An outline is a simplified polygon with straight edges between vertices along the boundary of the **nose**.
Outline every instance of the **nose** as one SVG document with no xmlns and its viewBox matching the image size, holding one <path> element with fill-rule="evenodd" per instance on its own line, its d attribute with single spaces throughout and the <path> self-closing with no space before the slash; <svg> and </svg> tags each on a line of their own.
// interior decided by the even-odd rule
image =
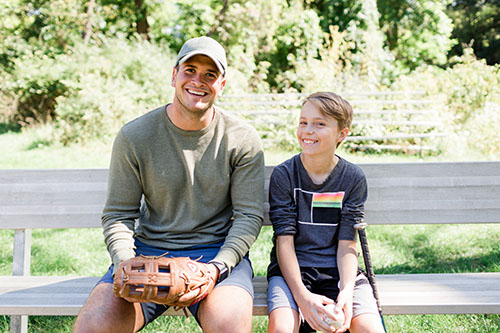
<svg viewBox="0 0 500 333">
<path fill-rule="evenodd" d="M 199 86 L 203 84 L 202 75 L 198 73 L 195 75 L 193 75 L 191 82 L 196 85 Z"/>
<path fill-rule="evenodd" d="M 305 128 L 305 132 L 308 133 L 313 133 L 314 131 L 314 126 L 313 128 L 312 124 L 307 124 L 307 126 Z"/>
</svg>

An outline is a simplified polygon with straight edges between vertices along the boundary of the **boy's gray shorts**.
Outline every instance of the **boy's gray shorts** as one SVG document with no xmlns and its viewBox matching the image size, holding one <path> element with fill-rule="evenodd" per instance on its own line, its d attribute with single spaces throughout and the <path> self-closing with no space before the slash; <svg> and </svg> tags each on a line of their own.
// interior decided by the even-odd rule
<svg viewBox="0 0 500 333">
<path fill-rule="evenodd" d="M 353 297 L 353 317 L 363 314 L 374 314 L 379 315 L 376 303 L 371 286 L 368 281 L 367 277 L 363 274 L 359 274 L 356 278 L 356 280 Z M 275 309 L 281 307 L 288 307 L 299 311 L 291 292 L 282 276 L 274 276 L 269 279 L 268 286 L 268 315 Z"/>
</svg>

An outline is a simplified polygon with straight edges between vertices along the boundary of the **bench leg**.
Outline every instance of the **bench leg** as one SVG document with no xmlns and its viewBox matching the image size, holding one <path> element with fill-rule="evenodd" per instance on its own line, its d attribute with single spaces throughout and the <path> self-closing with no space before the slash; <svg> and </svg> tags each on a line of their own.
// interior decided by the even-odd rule
<svg viewBox="0 0 500 333">
<path fill-rule="evenodd" d="M 31 241 L 31 229 L 16 229 L 14 235 L 13 264 L 13 276 L 29 276 L 30 274 Z M 28 316 L 24 315 L 16 315 L 10 317 L 10 333 L 27 333 L 28 321 Z"/>
<path fill-rule="evenodd" d="M 14 235 L 13 263 L 13 275 L 17 276 L 30 275 L 30 268 L 31 246 L 31 236 L 32 234 L 31 229 L 16 229 Z"/>
<path fill-rule="evenodd" d="M 15 316 L 11 316 L 10 319 L 10 333 L 27 333 L 28 321 L 28 316 L 21 316 L 17 315 Z"/>
</svg>

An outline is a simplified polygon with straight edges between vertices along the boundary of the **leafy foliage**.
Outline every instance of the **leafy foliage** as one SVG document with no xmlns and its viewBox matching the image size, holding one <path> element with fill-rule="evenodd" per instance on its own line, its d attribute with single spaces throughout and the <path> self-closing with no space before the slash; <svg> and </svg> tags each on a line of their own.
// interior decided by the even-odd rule
<svg viewBox="0 0 500 333">
<path fill-rule="evenodd" d="M 484 59 L 480 60 L 474 56 L 471 48 L 465 50 L 464 56 L 452 58 L 454 65 L 446 69 L 441 69 L 434 67 L 423 67 L 409 75 L 399 78 L 393 87 L 404 87 L 417 90 L 425 91 L 435 102 L 434 108 L 446 125 L 444 129 L 448 134 L 443 143 L 447 150 L 461 151 L 467 146 L 489 156 L 497 156 L 500 139 L 498 132 L 499 125 L 497 111 L 500 104 L 500 65 L 488 66 Z"/>
<path fill-rule="evenodd" d="M 308 93 L 321 90 L 355 93 L 380 90 L 424 90 L 430 98 L 435 98 L 451 134 L 473 124 L 469 121 L 493 117 L 497 102 L 498 68 L 475 59 L 468 61 L 468 53 L 460 58 L 447 59 L 448 51 L 455 43 L 450 34 L 455 25 L 454 36 L 468 43 L 473 36 L 486 49 L 493 42 L 498 6 L 494 1 L 482 1 L 480 6 L 471 1 L 427 0 L 423 1 L 397 0 L 338 1 L 326 0 L 247 0 L 188 0 L 176 1 L 166 0 L 136 1 L 112 0 L 6 0 L 0 4 L 0 100 L 2 128 L 30 127 L 43 122 L 53 128 L 51 137 L 40 138 L 40 143 L 58 142 L 66 144 L 106 138 L 114 133 L 123 123 L 145 111 L 169 101 L 172 93 L 168 83 L 175 55 L 186 39 L 201 35 L 211 35 L 226 47 L 229 62 L 228 79 L 225 94 L 288 92 Z M 286 139 L 281 143 L 287 147 L 295 146 L 290 124 L 270 131 Z M 383 128 L 362 125 L 359 133 L 375 134 Z M 483 145 L 476 148 L 489 154 L 493 151 Z M 475 13 L 471 18 L 465 17 L 468 11 Z M 479 44 L 474 44 L 476 55 L 479 51 Z M 412 131 L 402 127 L 394 130 Z"/>
<path fill-rule="evenodd" d="M 170 78 L 174 58 L 167 49 L 149 43 L 138 38 L 134 41 L 116 38 L 104 41 L 104 46 L 86 46 L 82 43 L 75 46 L 70 54 L 62 54 L 51 57 L 42 54 L 39 58 L 25 57 L 16 60 L 16 70 L 8 82 L 10 91 L 18 92 L 18 111 L 13 119 L 21 124 L 54 121 L 53 139 L 64 144 L 75 142 L 83 142 L 96 138 L 105 138 L 115 133 L 123 123 L 143 113 L 154 106 L 159 106 L 166 100 L 170 100 Z"/>
<path fill-rule="evenodd" d="M 500 60 L 500 42 L 499 33 L 500 11 L 500 2 L 495 0 L 485 0 L 481 1 L 471 0 L 454 0 L 448 6 L 447 13 L 454 23 L 454 27 L 452 37 L 457 39 L 461 42 L 456 44 L 450 52 L 450 56 L 458 56 L 463 55 L 466 48 L 471 47 L 477 57 L 485 59 L 489 65 L 499 64 Z"/>
<path fill-rule="evenodd" d="M 446 54 L 455 43 L 450 37 L 453 26 L 450 18 L 446 15 L 445 11 L 448 0 L 430 0 L 416 1 L 406 0 L 402 1 L 398 0 L 377 0 L 378 7 L 380 14 L 380 25 L 386 36 L 387 45 L 398 61 L 406 68 L 412 70 L 423 64 L 444 64 L 447 59 Z"/>
</svg>

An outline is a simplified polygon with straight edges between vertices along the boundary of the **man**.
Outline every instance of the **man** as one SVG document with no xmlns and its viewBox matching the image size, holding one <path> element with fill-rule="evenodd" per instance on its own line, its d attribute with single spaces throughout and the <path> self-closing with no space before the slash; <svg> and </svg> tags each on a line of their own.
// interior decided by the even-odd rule
<svg viewBox="0 0 500 333">
<path fill-rule="evenodd" d="M 199 37 L 187 41 L 179 52 L 170 83 L 175 89 L 175 95 L 172 103 L 154 110 L 130 122 L 122 128 L 114 142 L 110 168 L 107 199 L 102 218 L 104 236 L 113 264 L 94 289 L 77 317 L 74 332 L 123 332 L 138 331 L 166 311 L 166 306 L 152 303 L 131 303 L 113 294 L 113 276 L 120 262 L 141 254 L 150 255 L 189 256 L 193 259 L 201 258 L 217 282 L 216 287 L 204 300 L 188 308 L 205 332 L 250 332 L 253 306 L 252 270 L 248 255 L 249 248 L 259 233 L 263 219 L 264 183 L 264 163 L 260 140 L 257 133 L 252 127 L 214 107 L 215 99 L 221 95 L 226 82 L 225 76 L 227 67 L 225 51 L 219 43 L 208 37 Z"/>
</svg>

